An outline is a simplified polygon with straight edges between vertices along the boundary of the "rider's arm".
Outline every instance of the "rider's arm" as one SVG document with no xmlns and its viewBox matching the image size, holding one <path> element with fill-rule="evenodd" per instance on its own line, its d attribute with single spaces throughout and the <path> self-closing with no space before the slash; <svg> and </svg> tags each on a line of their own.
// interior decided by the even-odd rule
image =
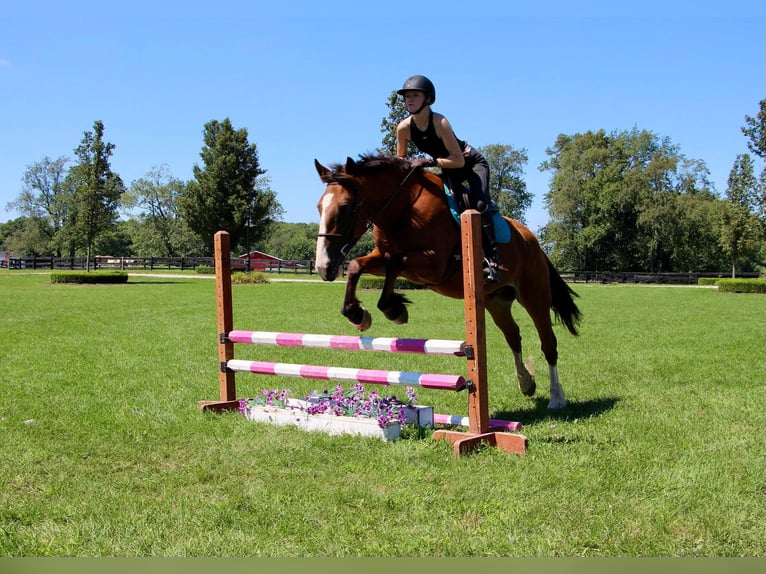
<svg viewBox="0 0 766 574">
<path fill-rule="evenodd" d="M 409 134 L 410 130 L 409 125 L 410 118 L 407 118 L 399 123 L 396 130 L 397 142 L 397 157 L 407 158 L 407 150 L 409 139 Z"/>
<path fill-rule="evenodd" d="M 447 119 L 440 114 L 434 113 L 433 117 L 435 130 L 437 135 L 443 142 L 449 154 L 448 157 L 438 159 L 436 163 L 439 167 L 451 169 L 460 168 L 465 165 L 465 159 L 460 148 L 451 126 Z"/>
</svg>

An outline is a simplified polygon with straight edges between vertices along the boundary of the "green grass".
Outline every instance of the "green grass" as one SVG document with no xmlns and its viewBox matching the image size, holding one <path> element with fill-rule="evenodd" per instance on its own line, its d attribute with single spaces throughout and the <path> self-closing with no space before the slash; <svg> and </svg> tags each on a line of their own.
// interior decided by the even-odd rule
<svg viewBox="0 0 766 574">
<path fill-rule="evenodd" d="M 613 285 L 575 285 L 584 315 L 581 337 L 572 337 L 558 326 L 561 381 L 571 405 L 562 414 L 547 413 L 547 370 L 528 316 L 516 307 L 526 346 L 537 367 L 538 396 L 525 399 L 516 388 L 511 357 L 497 330 L 488 322 L 490 415 L 523 422 L 530 449 L 524 458 L 485 448 L 473 456 L 455 460 L 449 444 L 410 434 L 394 444 L 354 437 L 333 437 L 249 422 L 237 414 L 202 414 L 196 401 L 218 398 L 214 284 L 213 280 L 133 277 L 127 285 L 54 285 L 48 275 L 0 271 L 0 461 L 0 556 L 71 556 L 762 556 L 764 552 L 764 328 L 764 296 L 722 294 L 713 289 Z M 234 286 L 235 328 L 354 334 L 339 312 L 344 286 L 337 284 L 278 283 Z M 463 373 L 461 359 L 239 345 L 236 357 L 303 363 Z M 359 294 L 373 314 L 372 336 L 462 338 L 462 303 L 423 291 L 411 291 L 410 325 L 390 325 L 375 308 L 375 291 Z M 321 382 L 242 375 L 237 376 L 239 396 L 251 396 L 266 388 L 292 388 L 296 396 L 319 387 Z M 421 390 L 418 401 L 446 414 L 466 414 L 466 394 Z"/>
</svg>

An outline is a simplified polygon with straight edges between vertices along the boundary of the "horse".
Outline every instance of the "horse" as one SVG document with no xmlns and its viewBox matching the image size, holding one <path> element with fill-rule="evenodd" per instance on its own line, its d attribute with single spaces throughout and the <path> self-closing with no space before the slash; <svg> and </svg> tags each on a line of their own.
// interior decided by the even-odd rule
<svg viewBox="0 0 766 574">
<path fill-rule="evenodd" d="M 405 158 L 363 155 L 356 161 L 348 156 L 345 165 L 337 164 L 325 167 L 315 159 L 315 167 L 325 189 L 318 202 L 319 222 L 315 264 L 318 275 L 325 281 L 334 281 L 339 275 L 351 248 L 371 226 L 373 231 L 374 249 L 366 255 L 353 259 L 348 263 L 345 293 L 341 312 L 357 330 L 364 331 L 371 326 L 371 315 L 356 297 L 357 285 L 362 273 L 385 277 L 377 306 L 386 318 L 397 324 L 408 322 L 407 298 L 394 291 L 395 279 L 401 277 L 450 298 L 463 299 L 463 282 L 459 225 L 448 207 L 447 196 L 441 178 L 433 172 L 413 167 Z M 519 221 L 502 216 L 511 231 L 511 240 L 498 246 L 502 273 L 500 282 L 485 285 L 485 308 L 503 335 L 513 354 L 518 385 L 523 396 L 533 396 L 536 390 L 534 374 L 523 361 L 520 330 L 511 313 L 512 303 L 517 299 L 534 322 L 549 369 L 550 381 L 549 410 L 563 409 L 567 402 L 559 380 L 557 340 L 552 327 L 551 312 L 576 337 L 582 315 L 573 298 L 577 295 L 560 276 L 530 230 Z"/>
</svg>

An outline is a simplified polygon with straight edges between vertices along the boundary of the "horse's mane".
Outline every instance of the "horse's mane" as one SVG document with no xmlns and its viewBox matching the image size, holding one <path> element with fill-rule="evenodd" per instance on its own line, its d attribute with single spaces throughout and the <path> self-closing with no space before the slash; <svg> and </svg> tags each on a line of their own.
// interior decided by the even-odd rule
<svg viewBox="0 0 766 574">
<path fill-rule="evenodd" d="M 330 165 L 331 174 L 323 180 L 327 183 L 337 183 L 350 190 L 357 190 L 359 184 L 357 177 L 374 177 L 382 173 L 389 175 L 393 174 L 398 176 L 399 180 L 403 182 L 414 172 L 411 162 L 406 159 L 397 156 L 362 154 L 357 161 L 353 161 L 342 164 L 334 164 Z M 425 172 L 420 169 L 414 170 L 420 172 L 419 179 L 422 185 L 419 189 L 428 189 L 430 193 L 446 201 L 446 194 L 442 180 L 433 181 L 428 179 Z M 350 172 L 346 170 L 350 167 Z"/>
<path fill-rule="evenodd" d="M 330 173 L 323 176 L 323 181 L 328 184 L 336 183 L 350 190 L 358 190 L 359 184 L 358 177 L 374 177 L 380 174 L 395 175 L 403 182 L 414 172 L 411 162 L 406 159 L 396 156 L 362 154 L 357 161 L 349 159 L 346 164 L 335 163 L 330 165 Z M 446 199 L 446 194 L 442 183 L 430 181 L 421 173 L 420 180 L 424 187 L 436 196 Z"/>
<path fill-rule="evenodd" d="M 367 170 L 385 169 L 394 168 L 400 171 L 405 171 L 411 168 L 410 162 L 402 157 L 395 156 L 363 154 L 357 163 L 362 169 Z"/>
<path fill-rule="evenodd" d="M 353 173 L 346 173 L 346 164 L 334 164 L 330 166 L 334 177 L 339 183 L 346 180 L 351 177 L 373 175 L 382 171 L 388 171 L 392 170 L 400 172 L 404 175 L 411 167 L 410 162 L 406 159 L 394 156 L 367 154 L 362 154 L 354 164 Z"/>
<path fill-rule="evenodd" d="M 330 165 L 330 174 L 322 179 L 327 183 L 337 183 L 349 189 L 356 189 L 357 185 L 356 177 L 373 177 L 382 173 L 398 175 L 403 181 L 413 169 L 411 163 L 407 160 L 398 156 L 367 154 L 362 154 L 357 161 L 346 162 L 345 164 L 337 163 Z M 444 196 L 444 188 L 440 185 L 436 185 L 430 192 L 440 196 Z"/>
</svg>

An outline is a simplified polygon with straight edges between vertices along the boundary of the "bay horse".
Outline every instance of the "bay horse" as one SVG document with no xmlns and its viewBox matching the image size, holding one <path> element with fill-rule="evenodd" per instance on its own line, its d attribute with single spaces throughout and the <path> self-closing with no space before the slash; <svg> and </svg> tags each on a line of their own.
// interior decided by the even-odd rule
<svg viewBox="0 0 766 574">
<path fill-rule="evenodd" d="M 318 202 L 319 228 L 316 251 L 316 270 L 324 281 L 334 281 L 338 276 L 349 251 L 371 225 L 373 230 L 374 250 L 349 262 L 342 313 L 357 330 L 364 331 L 371 326 L 371 316 L 356 297 L 357 284 L 363 273 L 386 277 L 377 306 L 385 317 L 399 325 L 408 321 L 407 299 L 394 291 L 395 278 L 400 276 L 450 298 L 463 299 L 463 282 L 459 226 L 449 209 L 443 183 L 437 174 L 414 167 L 404 158 L 366 155 L 355 161 L 349 157 L 344 165 L 325 167 L 315 160 L 315 167 L 326 188 Z M 560 409 L 566 407 L 566 399 L 559 381 L 557 340 L 552 327 L 551 310 L 574 336 L 582 315 L 572 297 L 577 295 L 563 280 L 541 248 L 534 234 L 521 222 L 504 217 L 511 230 L 511 241 L 499 245 L 502 276 L 500 282 L 485 285 L 485 308 L 503 335 L 513 354 L 518 385 L 523 395 L 533 396 L 536 388 L 534 376 L 523 362 L 520 330 L 511 313 L 511 306 L 515 299 L 526 309 L 538 332 L 542 350 L 549 367 L 550 381 L 549 409 Z"/>
</svg>

